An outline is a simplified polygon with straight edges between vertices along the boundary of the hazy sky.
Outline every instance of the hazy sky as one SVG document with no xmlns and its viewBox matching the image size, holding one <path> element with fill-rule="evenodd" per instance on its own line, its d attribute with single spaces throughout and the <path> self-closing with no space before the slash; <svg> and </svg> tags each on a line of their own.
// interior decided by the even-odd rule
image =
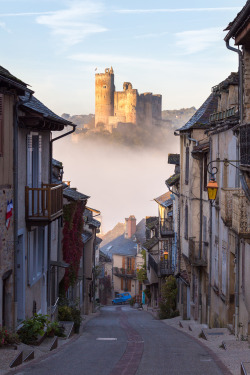
<svg viewBox="0 0 250 375">
<path fill-rule="evenodd" d="M 169 109 L 193 106 L 197 107 L 204 101 L 211 87 L 221 81 L 232 71 L 237 70 L 237 58 L 235 54 L 227 50 L 223 41 L 224 29 L 246 2 L 243 0 L 175 0 L 136 0 L 105 0 L 101 1 L 67 0 L 0 0 L 1 65 L 32 86 L 37 97 L 57 113 L 85 114 L 94 112 L 94 82 L 95 68 L 99 72 L 112 65 L 115 72 L 115 82 L 117 90 L 121 90 L 123 81 L 129 81 L 141 92 L 151 92 L 163 94 L 163 109 Z"/>
<path fill-rule="evenodd" d="M 175 109 L 194 106 L 198 108 L 208 96 L 212 87 L 222 81 L 233 71 L 237 70 L 237 54 L 227 50 L 223 38 L 225 34 L 223 30 L 245 4 L 245 0 L 154 0 L 105 0 L 101 1 L 65 0 L 0 0 L 1 65 L 23 81 L 31 85 L 36 97 L 56 113 L 83 114 L 94 113 L 94 90 L 95 74 L 112 65 L 114 69 L 116 90 L 120 91 L 124 81 L 129 81 L 141 92 L 151 92 L 163 95 L 163 109 Z M 173 136 L 162 148 L 139 150 L 82 141 L 73 144 L 70 136 L 54 143 L 54 156 L 63 162 L 65 169 L 65 178 L 71 181 L 73 186 L 91 197 L 89 205 L 102 211 L 105 231 L 131 214 L 135 215 L 138 221 L 144 216 L 157 214 L 157 205 L 151 200 L 167 191 L 164 181 L 173 173 L 173 166 L 167 166 L 167 156 L 169 152 L 178 152 L 178 138 Z"/>
</svg>

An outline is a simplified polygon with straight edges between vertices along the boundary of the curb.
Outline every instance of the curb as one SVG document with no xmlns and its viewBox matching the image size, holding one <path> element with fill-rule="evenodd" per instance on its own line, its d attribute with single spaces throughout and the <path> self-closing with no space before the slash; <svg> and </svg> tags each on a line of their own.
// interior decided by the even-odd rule
<svg viewBox="0 0 250 375">
<path fill-rule="evenodd" d="M 65 343 L 55 349 L 54 350 L 44 354 L 28 363 L 23 363 L 17 367 L 13 368 L 13 370 L 9 370 L 9 371 L 4 373 L 4 375 L 10 375 L 17 374 L 23 369 L 32 367 L 34 365 L 38 364 L 40 361 L 52 356 L 60 351 L 61 349 L 78 340 L 79 338 L 84 332 L 83 328 L 88 322 L 100 314 L 100 309 L 96 312 L 91 314 L 91 316 L 87 315 L 87 317 L 81 324 L 80 330 L 79 334 L 75 334 L 68 339 L 68 342 Z"/>
</svg>

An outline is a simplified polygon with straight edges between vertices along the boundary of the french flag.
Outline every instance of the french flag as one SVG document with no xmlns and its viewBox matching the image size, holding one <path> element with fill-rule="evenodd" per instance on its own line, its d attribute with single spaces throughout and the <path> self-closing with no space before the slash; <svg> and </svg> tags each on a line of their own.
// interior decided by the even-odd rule
<svg viewBox="0 0 250 375">
<path fill-rule="evenodd" d="M 8 200 L 7 204 L 6 217 L 6 226 L 7 230 L 8 230 L 10 226 L 10 221 L 12 216 L 13 204 L 11 199 L 10 203 Z"/>
</svg>

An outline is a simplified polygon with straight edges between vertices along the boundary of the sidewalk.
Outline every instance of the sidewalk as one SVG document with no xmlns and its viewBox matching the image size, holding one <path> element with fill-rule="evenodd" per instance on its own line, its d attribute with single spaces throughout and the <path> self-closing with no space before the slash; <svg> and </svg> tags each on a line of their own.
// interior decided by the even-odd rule
<svg viewBox="0 0 250 375">
<path fill-rule="evenodd" d="M 51 351 L 50 349 L 52 342 L 46 342 L 46 338 L 40 346 L 26 345 L 22 343 L 18 344 L 16 350 L 12 347 L 8 348 L 0 348 L 0 375 L 11 375 L 20 370 L 31 365 L 32 363 L 36 363 L 50 355 L 59 351 L 62 346 L 69 344 L 78 339 L 78 337 L 81 335 L 73 333 L 69 338 L 58 338 L 57 347 Z M 22 352 L 24 353 L 23 358 L 28 353 L 34 352 L 34 358 L 28 361 L 23 363 L 16 367 L 10 369 L 10 363 Z M 81 324 L 80 330 L 80 334 L 82 333 L 87 322 L 99 314 L 99 311 L 96 312 L 89 315 L 83 315 L 83 320 Z"/>
<path fill-rule="evenodd" d="M 238 341 L 232 333 L 226 328 L 216 328 L 210 329 L 205 325 L 203 325 L 191 320 L 183 320 L 179 317 L 171 319 L 162 320 L 162 322 L 179 330 L 180 331 L 193 337 L 213 352 L 216 357 L 224 364 L 231 374 L 236 375 L 246 375 L 250 374 L 250 366 L 246 362 L 250 362 L 250 346 L 248 341 Z M 246 363 L 245 367 L 245 372 L 241 372 L 241 362 Z M 152 316 L 155 316 L 154 312 Z M 249 373 L 247 370 L 249 367 Z"/>
</svg>

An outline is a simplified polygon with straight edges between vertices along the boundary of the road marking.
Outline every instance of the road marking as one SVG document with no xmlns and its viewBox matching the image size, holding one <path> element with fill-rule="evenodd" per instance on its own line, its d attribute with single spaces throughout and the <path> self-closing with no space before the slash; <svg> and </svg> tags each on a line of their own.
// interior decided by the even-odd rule
<svg viewBox="0 0 250 375">
<path fill-rule="evenodd" d="M 103 341 L 115 341 L 118 339 L 116 338 L 96 338 L 96 340 Z"/>
</svg>

